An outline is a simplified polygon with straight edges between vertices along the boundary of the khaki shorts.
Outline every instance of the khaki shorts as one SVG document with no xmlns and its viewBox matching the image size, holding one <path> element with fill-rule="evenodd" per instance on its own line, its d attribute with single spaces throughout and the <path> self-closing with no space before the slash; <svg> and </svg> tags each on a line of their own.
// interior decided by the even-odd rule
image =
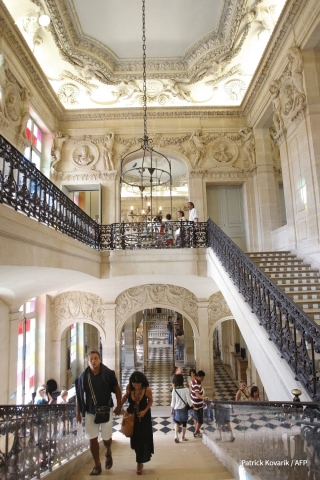
<svg viewBox="0 0 320 480">
<path fill-rule="evenodd" d="M 86 438 L 90 440 L 99 436 L 99 430 L 101 427 L 101 433 L 102 439 L 107 441 L 112 437 L 113 417 L 113 411 L 111 407 L 110 412 L 110 418 L 107 423 L 97 424 L 94 423 L 94 415 L 86 413 L 85 418 L 85 434 Z"/>
</svg>

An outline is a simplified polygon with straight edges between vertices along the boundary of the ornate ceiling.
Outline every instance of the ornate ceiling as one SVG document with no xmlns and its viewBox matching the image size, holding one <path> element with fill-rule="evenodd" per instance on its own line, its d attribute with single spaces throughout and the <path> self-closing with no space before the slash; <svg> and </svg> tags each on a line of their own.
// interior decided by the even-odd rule
<svg viewBox="0 0 320 480">
<path fill-rule="evenodd" d="M 157 107 L 214 106 L 240 106 L 286 0 L 196 0 L 146 0 L 147 53 L 147 89 L 148 105 Z M 142 101 L 142 59 L 136 56 L 142 51 L 141 0 L 135 0 L 53 0 L 3 0 L 6 6 L 63 106 L 67 109 L 124 108 L 140 106 Z M 43 15 L 47 15 L 51 22 L 46 26 L 41 26 Z"/>
</svg>

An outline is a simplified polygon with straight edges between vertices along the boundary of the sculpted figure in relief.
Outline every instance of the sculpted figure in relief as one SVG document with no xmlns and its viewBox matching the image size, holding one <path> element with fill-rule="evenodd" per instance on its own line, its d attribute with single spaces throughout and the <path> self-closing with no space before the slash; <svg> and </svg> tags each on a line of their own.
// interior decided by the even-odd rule
<svg viewBox="0 0 320 480">
<path fill-rule="evenodd" d="M 231 153 L 227 151 L 228 147 L 224 143 L 220 143 L 219 146 L 219 152 L 214 153 L 214 157 L 217 161 L 222 162 L 229 162 L 233 157 Z"/>
<path fill-rule="evenodd" d="M 241 137 L 241 145 L 244 149 L 246 153 L 251 164 L 255 164 L 256 160 L 255 143 L 253 132 L 252 128 L 248 127 L 241 128 L 238 132 Z"/>
<path fill-rule="evenodd" d="M 281 110 L 280 91 L 281 85 L 279 81 L 278 80 L 274 80 L 270 85 L 269 90 L 271 94 L 271 99 L 273 103 L 273 120 L 275 128 L 277 133 L 276 135 L 277 137 L 281 136 L 284 132 L 284 125 L 283 120 L 281 114 Z"/>
<path fill-rule="evenodd" d="M 30 100 L 31 94 L 27 88 L 23 88 L 21 101 L 20 110 L 21 123 L 20 124 L 18 133 L 24 137 L 26 139 L 27 139 L 26 132 L 26 126 L 30 116 L 29 114 L 29 110 Z"/>
<path fill-rule="evenodd" d="M 106 140 L 104 144 L 105 150 L 104 155 L 105 165 L 106 169 L 111 171 L 114 170 L 113 156 L 114 154 L 113 150 L 114 148 L 114 141 L 115 137 L 114 136 L 114 132 L 109 132 L 109 134 L 105 136 Z"/>
<path fill-rule="evenodd" d="M 177 97 L 182 100 L 186 100 L 186 101 L 190 102 L 190 93 L 188 92 L 183 91 L 180 87 L 179 83 L 173 80 L 169 79 L 167 81 L 167 85 L 164 91 L 167 91 L 171 93 L 173 97 Z"/>
<path fill-rule="evenodd" d="M 15 94 L 10 92 L 5 101 L 7 115 L 12 121 L 17 122 L 19 118 L 17 103 L 17 98 Z"/>
<path fill-rule="evenodd" d="M 284 114 L 287 115 L 290 113 L 293 107 L 294 99 L 294 95 L 292 87 L 290 84 L 286 85 L 284 89 L 284 93 L 287 98 L 287 99 L 284 106 Z"/>
<path fill-rule="evenodd" d="M 65 140 L 69 138 L 67 135 L 63 135 L 62 132 L 58 131 L 57 132 L 53 132 L 53 142 L 51 150 L 51 161 L 50 165 L 53 169 L 57 163 L 61 160 L 61 154 L 62 146 Z"/>
<path fill-rule="evenodd" d="M 304 95 L 303 81 L 303 77 L 302 73 L 303 69 L 303 63 L 302 56 L 301 52 L 299 48 L 294 46 L 294 47 L 289 48 L 287 56 L 292 65 L 292 82 L 293 86 L 298 93 Z"/>
<path fill-rule="evenodd" d="M 4 98 L 4 91 L 6 83 L 5 63 L 6 63 L 5 59 L 3 54 L 0 54 L 0 112 L 3 112 L 4 110 L 4 104 L 3 106 Z"/>
<path fill-rule="evenodd" d="M 205 150 L 206 148 L 205 143 L 205 139 L 201 131 L 199 130 L 193 133 L 190 138 L 190 144 L 191 152 L 196 154 L 194 161 L 194 168 L 201 165 L 201 162 L 205 155 Z"/>
<path fill-rule="evenodd" d="M 73 159 L 75 162 L 76 163 L 81 166 L 85 166 L 89 164 L 94 160 L 94 156 L 89 154 L 89 147 L 85 145 L 84 144 L 81 148 L 81 154 L 75 156 Z"/>
<path fill-rule="evenodd" d="M 275 16 L 276 5 L 266 6 L 262 0 L 255 5 L 251 9 L 248 16 L 249 20 L 259 23 L 261 27 L 257 35 L 259 40 L 262 33 L 267 30 L 267 31 L 271 32 L 275 24 Z"/>
</svg>

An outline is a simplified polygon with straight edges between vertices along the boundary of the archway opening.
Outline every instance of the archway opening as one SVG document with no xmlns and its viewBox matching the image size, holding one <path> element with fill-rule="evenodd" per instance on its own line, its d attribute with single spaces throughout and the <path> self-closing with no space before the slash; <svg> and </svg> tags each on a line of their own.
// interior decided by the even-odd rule
<svg viewBox="0 0 320 480">
<path fill-rule="evenodd" d="M 195 365 L 193 329 L 189 321 L 181 313 L 165 308 L 155 306 L 154 308 L 150 308 L 139 311 L 129 317 L 124 324 L 121 335 L 121 384 L 124 391 L 129 381 L 131 373 L 136 370 L 144 372 L 148 379 L 154 396 L 154 406 L 165 407 L 170 405 L 171 397 L 171 379 L 174 367 L 181 367 L 187 384 L 188 370 Z"/>
</svg>

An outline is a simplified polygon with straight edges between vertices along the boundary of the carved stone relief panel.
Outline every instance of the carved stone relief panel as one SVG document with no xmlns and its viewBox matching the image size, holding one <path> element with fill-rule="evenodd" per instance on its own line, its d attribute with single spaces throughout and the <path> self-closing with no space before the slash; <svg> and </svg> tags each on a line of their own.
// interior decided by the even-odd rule
<svg viewBox="0 0 320 480">
<path fill-rule="evenodd" d="M 143 285 L 129 289 L 119 295 L 116 300 L 116 330 L 119 337 L 124 323 L 131 311 L 137 311 L 137 308 L 143 309 L 148 307 L 148 305 L 166 305 L 171 309 L 178 308 L 192 319 L 195 327 L 198 327 L 198 312 L 197 299 L 193 293 L 182 287 L 170 285 L 154 284 L 149 285 Z"/>
<path fill-rule="evenodd" d="M 3 54 L 0 54 L 0 125 L 14 133 L 14 140 L 19 147 L 23 149 L 29 145 L 26 135 L 26 127 L 29 117 L 29 110 L 31 94 L 27 88 L 20 85 L 11 71 L 7 62 Z"/>
<path fill-rule="evenodd" d="M 58 332 L 61 334 L 64 329 L 64 325 L 66 322 L 71 320 L 75 321 L 79 320 L 80 321 L 90 320 L 92 323 L 97 324 L 105 331 L 106 325 L 106 310 L 102 303 L 102 299 L 98 296 L 92 293 L 72 291 L 64 293 L 56 297 L 53 304 L 53 320 L 56 337 Z"/>
<path fill-rule="evenodd" d="M 74 146 L 70 153 L 70 161 L 73 167 L 77 169 L 86 170 L 92 170 L 97 162 L 99 158 L 99 151 L 96 145 L 95 145 L 89 141 L 84 141 L 77 145 Z"/>
<path fill-rule="evenodd" d="M 220 291 L 211 296 L 209 299 L 208 312 L 209 325 L 212 327 L 222 318 L 233 315 L 224 297 Z"/>
<path fill-rule="evenodd" d="M 288 63 L 280 78 L 272 81 L 269 88 L 273 105 L 273 122 L 274 126 L 272 131 L 272 135 L 275 141 L 282 143 L 285 138 L 287 130 L 294 121 L 300 121 L 304 118 L 304 114 L 306 106 L 306 97 L 303 84 L 303 64 L 302 55 L 299 47 L 293 46 L 287 52 Z"/>
<path fill-rule="evenodd" d="M 214 166 L 224 167 L 228 168 L 234 164 L 238 158 L 239 152 L 238 146 L 236 144 L 233 140 L 226 138 L 220 139 L 215 140 L 209 150 L 209 154 Z"/>
</svg>

